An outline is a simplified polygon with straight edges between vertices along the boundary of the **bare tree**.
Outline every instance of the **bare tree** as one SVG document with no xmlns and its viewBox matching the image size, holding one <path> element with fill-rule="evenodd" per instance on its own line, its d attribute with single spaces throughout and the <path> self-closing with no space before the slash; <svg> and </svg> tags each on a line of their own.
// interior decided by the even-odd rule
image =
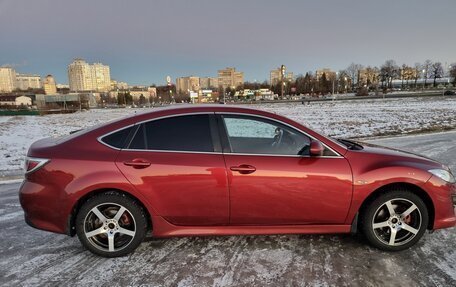
<svg viewBox="0 0 456 287">
<path fill-rule="evenodd" d="M 339 92 L 343 92 L 346 93 L 348 88 L 350 85 L 350 77 L 349 73 L 345 70 L 341 70 L 338 74 L 337 85 Z"/>
<path fill-rule="evenodd" d="M 399 68 L 394 60 L 388 60 L 381 66 L 380 71 L 380 75 L 382 83 L 382 88 L 385 81 L 387 83 L 387 87 L 392 88 L 392 80 L 398 77 L 399 72 Z"/>
<path fill-rule="evenodd" d="M 426 88 L 427 80 L 429 77 L 432 65 L 433 65 L 432 61 L 428 59 L 428 60 L 425 61 L 422 67 L 423 69 L 424 85 Z"/>
<path fill-rule="evenodd" d="M 456 63 L 453 63 L 451 66 L 451 68 L 449 72 L 451 78 L 452 76 L 453 80 L 452 82 L 454 87 L 456 84 Z"/>
<path fill-rule="evenodd" d="M 432 64 L 431 68 L 430 75 L 433 79 L 433 86 L 436 87 L 436 79 L 439 78 L 443 77 L 443 72 L 444 74 L 443 68 L 443 64 L 442 66 L 441 62 L 436 62 Z"/>
<path fill-rule="evenodd" d="M 363 71 L 359 80 L 363 83 L 361 84 L 365 84 L 367 89 L 371 88 L 371 86 L 376 86 L 378 82 L 379 69 L 376 67 L 367 66 Z"/>
<path fill-rule="evenodd" d="M 354 90 L 355 84 L 358 85 L 359 81 L 359 71 L 364 67 L 360 64 L 351 63 L 347 68 L 346 71 L 351 81 L 352 88 L 352 92 Z"/>
<path fill-rule="evenodd" d="M 408 89 L 409 87 L 409 81 L 413 79 L 414 79 L 415 69 L 405 64 L 403 64 L 401 69 L 401 73 L 402 87 L 404 87 L 404 82 L 405 80 L 405 85 Z"/>
<path fill-rule="evenodd" d="M 417 81 L 421 73 L 422 65 L 419 63 L 415 63 L 414 66 L 414 70 L 413 74 L 414 78 L 414 87 L 416 90 L 417 86 Z"/>
</svg>

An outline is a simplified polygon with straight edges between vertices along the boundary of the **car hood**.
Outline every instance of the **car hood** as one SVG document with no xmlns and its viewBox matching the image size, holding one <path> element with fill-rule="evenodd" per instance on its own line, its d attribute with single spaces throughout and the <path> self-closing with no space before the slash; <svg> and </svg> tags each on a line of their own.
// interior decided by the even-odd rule
<svg viewBox="0 0 456 287">
<path fill-rule="evenodd" d="M 363 149 L 355 152 L 358 152 L 380 156 L 388 158 L 395 161 L 408 162 L 421 165 L 422 168 L 429 169 L 435 168 L 448 170 L 448 167 L 433 159 L 417 154 L 393 148 L 362 142 L 364 143 L 360 143 L 363 147 Z"/>
</svg>

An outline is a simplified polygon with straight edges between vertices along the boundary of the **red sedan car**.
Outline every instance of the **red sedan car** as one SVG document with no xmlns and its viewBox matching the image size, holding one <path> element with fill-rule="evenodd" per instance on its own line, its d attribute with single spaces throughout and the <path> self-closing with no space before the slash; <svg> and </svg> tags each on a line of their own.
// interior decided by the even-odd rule
<svg viewBox="0 0 456 287">
<path fill-rule="evenodd" d="M 420 239 L 425 231 L 451 227 L 456 224 L 456 219 L 453 206 L 456 200 L 456 187 L 454 178 L 449 169 L 438 162 L 415 155 L 385 148 L 325 137 L 300 124 L 279 115 L 257 110 L 238 107 L 200 105 L 158 109 L 72 134 L 64 138 L 39 140 L 30 147 L 26 161 L 26 177 L 20 189 L 20 201 L 25 213 L 25 221 L 33 227 L 72 236 L 77 235 L 84 246 L 94 253 L 108 257 L 122 256 L 134 250 L 150 230 L 155 237 L 248 234 L 278 234 L 347 233 L 361 230 L 372 245 L 384 250 L 396 251 L 410 247 Z"/>
</svg>

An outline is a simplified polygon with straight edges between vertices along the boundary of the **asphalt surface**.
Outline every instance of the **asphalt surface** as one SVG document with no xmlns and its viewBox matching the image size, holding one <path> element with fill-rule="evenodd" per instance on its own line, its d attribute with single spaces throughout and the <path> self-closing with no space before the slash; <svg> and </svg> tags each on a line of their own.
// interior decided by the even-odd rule
<svg viewBox="0 0 456 287">
<path fill-rule="evenodd" d="M 338 235 L 231 236 L 227 237 L 204 237 L 157 239 L 149 238 L 131 255 L 123 258 L 109 259 L 98 257 L 83 249 L 77 239 L 34 229 L 25 224 L 18 198 L 19 183 L 2 183 L 0 187 L 0 284 L 6 286 L 214 286 L 456 286 L 456 229 L 443 230 L 427 235 L 412 249 L 396 253 L 383 252 L 368 246 L 362 236 Z M 446 133 L 373 140 L 373 142 L 420 153 L 446 163 L 455 171 L 456 165 L 456 131 Z"/>
</svg>

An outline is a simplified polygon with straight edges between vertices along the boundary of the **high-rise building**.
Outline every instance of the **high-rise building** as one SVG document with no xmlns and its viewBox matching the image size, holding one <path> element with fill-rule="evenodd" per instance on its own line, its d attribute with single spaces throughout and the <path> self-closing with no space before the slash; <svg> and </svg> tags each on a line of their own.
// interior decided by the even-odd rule
<svg viewBox="0 0 456 287">
<path fill-rule="evenodd" d="M 199 84 L 201 89 L 218 88 L 218 78 L 210 77 L 201 77 L 200 80 Z"/>
<path fill-rule="evenodd" d="M 75 59 L 68 67 L 68 74 L 70 90 L 73 91 L 91 91 L 106 92 L 110 90 L 111 84 L 110 74 L 110 70 L 109 66 L 99 63 L 95 63 L 92 65 L 89 64 L 82 59 Z"/>
<path fill-rule="evenodd" d="M 281 67 L 279 67 L 279 68 L 271 70 L 270 73 L 270 85 L 274 85 L 278 84 L 281 80 Z M 293 81 L 294 76 L 293 72 L 286 72 L 284 76 L 284 81 Z"/>
<path fill-rule="evenodd" d="M 15 70 L 10 67 L 0 67 L 0 92 L 11 92 L 15 89 L 16 83 L 16 74 Z"/>
<path fill-rule="evenodd" d="M 44 80 L 43 83 L 43 88 L 46 95 L 56 94 L 57 93 L 57 89 L 55 81 L 52 75 L 47 75 Z"/>
<path fill-rule="evenodd" d="M 190 91 L 191 91 L 195 92 L 200 90 L 200 77 L 190 76 L 188 77 L 181 77 L 176 79 L 176 91 L 179 93 L 186 93 Z"/>
<path fill-rule="evenodd" d="M 205 89 L 209 88 L 209 77 L 200 77 L 199 80 L 199 84 L 200 88 Z"/>
<path fill-rule="evenodd" d="M 21 74 L 17 73 L 16 76 L 16 89 L 22 90 L 35 89 L 40 89 L 41 87 L 41 78 L 39 75 L 25 74 Z"/>
<path fill-rule="evenodd" d="M 228 87 L 233 88 L 235 88 L 241 85 L 243 85 L 244 81 L 244 76 L 243 72 L 238 72 L 233 68 L 225 68 L 227 69 L 219 70 L 218 73 L 218 86 L 220 86 L 224 88 L 224 89 Z"/>
<path fill-rule="evenodd" d="M 94 90 L 99 91 L 106 92 L 110 90 L 111 85 L 110 70 L 109 66 L 101 64 L 102 63 L 93 63 L 95 64 L 91 65 L 93 83 L 94 87 Z"/>
</svg>

